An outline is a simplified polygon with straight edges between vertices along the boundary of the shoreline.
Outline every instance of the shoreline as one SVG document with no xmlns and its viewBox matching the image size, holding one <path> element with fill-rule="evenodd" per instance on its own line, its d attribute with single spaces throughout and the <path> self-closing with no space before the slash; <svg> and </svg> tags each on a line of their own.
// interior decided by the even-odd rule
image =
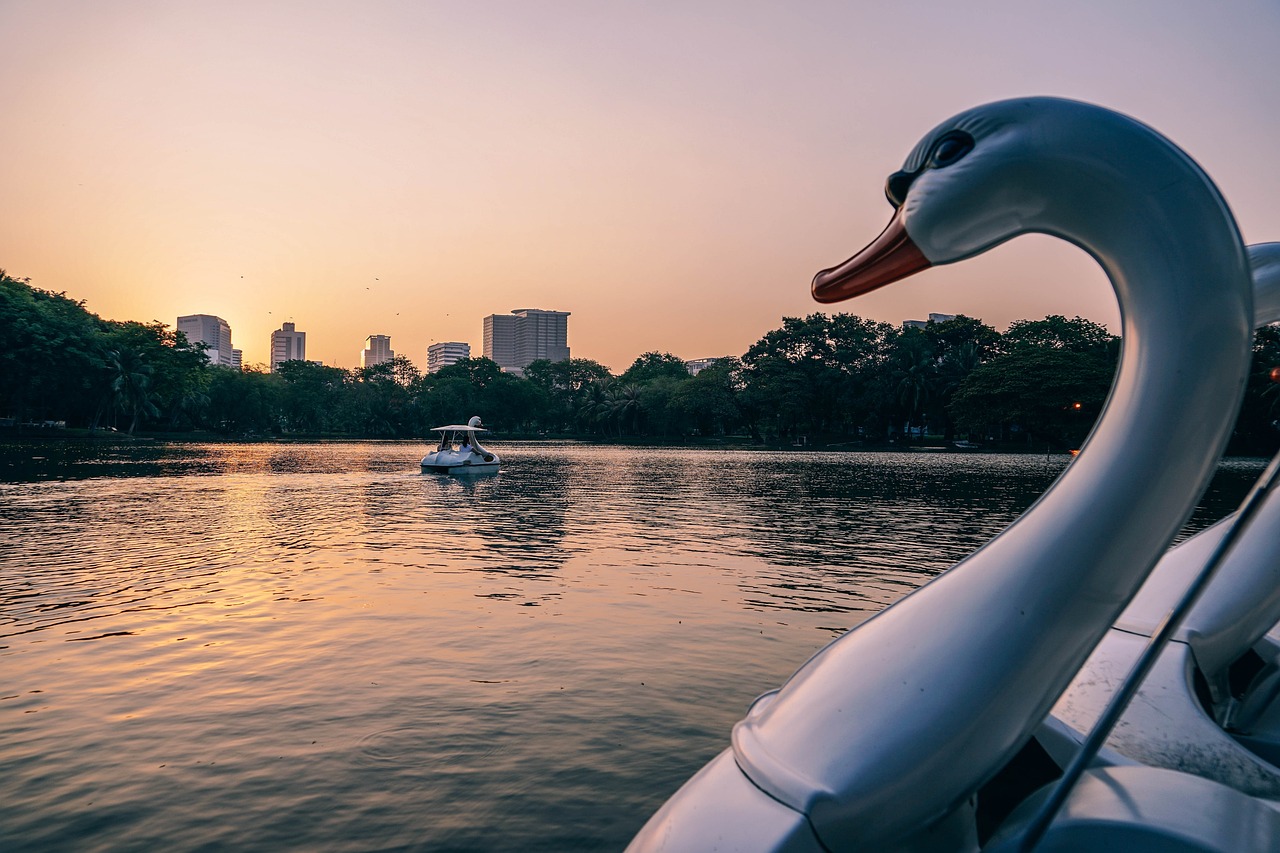
<svg viewBox="0 0 1280 853">
<path fill-rule="evenodd" d="M 514 433 L 489 436 L 495 443 L 574 443 L 596 446 L 647 447 L 656 448 L 673 447 L 791 452 L 907 452 L 1012 453 L 1044 454 L 1046 450 L 1006 445 L 978 445 L 960 446 L 933 441 L 926 443 L 849 441 L 796 443 L 755 441 L 748 436 L 729 436 L 717 438 L 685 437 L 662 439 L 635 437 L 608 438 L 567 433 L 553 435 Z M 209 432 L 171 432 L 157 431 L 131 435 L 114 431 L 67 428 L 26 430 L 8 428 L 0 430 L 0 445 L 49 444 L 57 443 L 131 446 L 142 444 L 309 444 L 391 443 L 432 444 L 433 438 L 380 438 L 322 435 L 258 436 L 231 436 Z M 1054 449 L 1049 453 L 1066 455 L 1070 451 Z"/>
<path fill-rule="evenodd" d="M 687 437 L 676 439 L 606 438 L 568 434 L 546 435 L 512 434 L 490 437 L 497 447 L 504 443 L 537 444 L 579 444 L 587 446 L 652 448 L 675 448 L 793 453 L 813 452 L 832 453 L 866 452 L 871 453 L 933 453 L 977 455 L 1005 454 L 1051 456 L 1071 456 L 1073 449 L 1028 447 L 1025 443 L 1007 443 L 963 446 L 936 440 L 923 443 L 844 441 L 825 443 L 812 442 L 802 445 L 753 441 L 747 435 L 716 438 Z M 425 445 L 432 441 L 427 438 L 371 438 L 323 435 L 261 436 L 232 436 L 201 432 L 154 432 L 132 436 L 113 431 L 74 429 L 38 430 L 16 430 L 0 428 L 0 455 L 4 455 L 4 448 L 70 445 L 134 447 L 194 444 L 274 444 L 278 445 L 315 444 L 350 444 L 367 443 Z M 1227 453 L 1222 458 L 1267 458 L 1265 453 Z"/>
</svg>

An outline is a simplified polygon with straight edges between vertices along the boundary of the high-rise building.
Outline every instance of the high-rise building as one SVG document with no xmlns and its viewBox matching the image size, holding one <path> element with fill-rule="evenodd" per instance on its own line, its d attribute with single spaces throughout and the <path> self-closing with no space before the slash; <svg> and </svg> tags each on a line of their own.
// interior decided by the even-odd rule
<svg viewBox="0 0 1280 853">
<path fill-rule="evenodd" d="M 291 322 L 285 322 L 280 329 L 272 332 L 271 339 L 271 355 L 270 368 L 272 372 L 276 372 L 281 363 L 292 360 L 305 360 L 305 350 L 306 332 L 295 331 L 295 324 Z"/>
<path fill-rule="evenodd" d="M 230 325 L 218 316 L 198 314 L 177 317 L 177 330 L 183 333 L 190 343 L 204 343 L 207 347 L 206 351 L 210 364 L 234 368 L 238 369 L 236 353 L 232 346 Z"/>
<path fill-rule="evenodd" d="M 483 318 L 483 357 L 491 359 L 505 370 L 515 366 L 515 328 L 516 318 L 513 314 L 501 315 L 494 314 Z"/>
<path fill-rule="evenodd" d="M 361 368 L 369 367 L 391 361 L 395 357 L 395 353 L 391 349 L 390 336 L 384 335 L 371 335 L 366 338 L 365 347 L 361 354 Z"/>
<path fill-rule="evenodd" d="M 493 360 L 505 371 L 519 375 L 533 360 L 544 359 L 555 362 L 567 360 L 570 356 L 570 349 L 567 344 L 567 319 L 571 312 L 526 309 L 515 309 L 508 315 L 490 315 L 484 319 L 484 356 Z"/>
<path fill-rule="evenodd" d="M 427 373 L 435 373 L 445 367 L 452 365 L 461 360 L 470 358 L 470 344 L 462 342 L 440 342 L 429 345 L 427 353 Z"/>
</svg>

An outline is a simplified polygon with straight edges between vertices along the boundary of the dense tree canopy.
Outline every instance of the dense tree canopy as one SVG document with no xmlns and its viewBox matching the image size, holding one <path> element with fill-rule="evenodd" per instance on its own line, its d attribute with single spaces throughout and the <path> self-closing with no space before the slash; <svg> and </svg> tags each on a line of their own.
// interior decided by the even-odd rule
<svg viewBox="0 0 1280 853">
<path fill-rule="evenodd" d="M 1042 320 L 1013 322 L 1002 337 L 1006 351 L 1025 347 L 1041 349 L 1049 349 L 1080 353 L 1102 352 L 1112 348 L 1117 339 L 1108 333 L 1105 327 L 1079 317 L 1069 320 L 1060 315 L 1050 315 Z"/>
<path fill-rule="evenodd" d="M 725 357 L 692 376 L 679 356 L 656 350 L 643 353 L 619 376 L 593 360 L 535 361 L 519 376 L 504 372 L 489 358 L 466 359 L 432 374 L 422 374 L 406 357 L 369 368 L 345 370 L 302 361 L 286 362 L 274 373 L 211 366 L 203 350 L 163 324 L 104 321 L 64 294 L 47 292 L 0 274 L 0 423 L 66 422 L 70 426 L 158 431 L 208 430 L 232 436 L 415 438 L 435 427 L 479 414 L 490 428 L 508 435 L 557 434 L 623 439 L 741 436 L 772 443 L 849 445 L 954 440 L 1064 449 L 1079 446 L 1105 403 L 1117 361 L 1120 342 L 1098 323 L 1059 316 L 1014 322 L 1005 333 L 964 315 L 919 327 L 899 328 L 848 314 L 787 317 L 739 357 Z M 1270 380 L 1270 369 L 1280 364 L 1280 325 L 1262 328 L 1255 338 L 1254 363 L 1232 449 L 1236 452 L 1271 452 L 1280 441 L 1280 385 Z"/>
<path fill-rule="evenodd" d="M 949 412 L 961 430 L 987 438 L 1009 438 L 1019 435 L 1038 445 L 1078 448 L 1102 409 L 1111 385 L 1119 351 L 1119 341 L 1102 326 L 1078 317 L 1068 320 L 1058 314 L 1039 320 L 1014 322 L 1000 339 L 999 345 L 987 351 L 995 355 L 973 367 L 954 391 Z"/>
<path fill-rule="evenodd" d="M 640 355 L 627 370 L 622 373 L 619 379 L 622 383 L 632 385 L 651 381 L 663 377 L 679 380 L 689 377 L 688 370 L 683 359 L 670 353 L 661 353 L 653 351 Z"/>
<path fill-rule="evenodd" d="M 108 322 L 85 310 L 84 305 L 61 294 L 32 288 L 27 280 L 12 279 L 0 270 L 0 412 L 0 416 L 20 422 L 64 421 L 93 426 L 111 422 L 131 431 L 144 420 L 158 421 L 162 410 L 175 417 L 198 406 L 207 376 L 202 348 L 190 346 L 183 335 L 158 323 Z"/>
<path fill-rule="evenodd" d="M 1058 349 L 1027 346 L 976 367 L 954 395 L 950 411 L 961 429 L 984 438 L 1010 438 L 1010 431 L 1023 434 L 1027 439 L 1064 448 L 1079 447 L 1101 410 L 1114 374 L 1114 362 L 1102 356 L 1083 356 Z"/>
</svg>

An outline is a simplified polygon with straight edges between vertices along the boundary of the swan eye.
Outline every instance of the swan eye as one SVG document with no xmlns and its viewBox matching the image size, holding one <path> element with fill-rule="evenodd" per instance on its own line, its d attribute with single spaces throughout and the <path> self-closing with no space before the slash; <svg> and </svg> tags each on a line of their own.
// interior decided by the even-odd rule
<svg viewBox="0 0 1280 853">
<path fill-rule="evenodd" d="M 929 159 L 929 165 L 935 168 L 942 168 L 952 165 L 966 155 L 975 145 L 973 137 L 962 131 L 953 131 L 940 139 L 934 147 Z"/>
<path fill-rule="evenodd" d="M 887 198 L 895 208 L 900 208 L 905 202 L 906 196 L 915 180 L 928 168 L 943 168 L 951 165 L 963 158 L 975 145 L 974 137 L 963 131 L 955 130 L 946 134 L 935 143 L 924 163 L 912 172 L 900 171 L 890 176 L 886 182 L 885 193 Z"/>
</svg>

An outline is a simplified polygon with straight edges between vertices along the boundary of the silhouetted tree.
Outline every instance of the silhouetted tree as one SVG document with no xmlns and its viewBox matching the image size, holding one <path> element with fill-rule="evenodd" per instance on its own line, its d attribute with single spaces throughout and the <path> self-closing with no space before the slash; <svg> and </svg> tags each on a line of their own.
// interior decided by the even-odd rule
<svg viewBox="0 0 1280 853">
<path fill-rule="evenodd" d="M 652 351 L 641 354 L 618 378 L 623 384 L 639 385 L 660 377 L 665 377 L 678 380 L 688 379 L 690 375 L 684 360 L 670 353 Z"/>
<path fill-rule="evenodd" d="M 130 417 L 127 433 L 132 436 L 142 414 L 157 416 L 159 411 L 151 401 L 150 381 L 154 368 L 144 362 L 142 354 L 135 350 L 121 349 L 108 351 L 105 362 L 112 375 L 111 386 L 114 407 Z"/>
</svg>

